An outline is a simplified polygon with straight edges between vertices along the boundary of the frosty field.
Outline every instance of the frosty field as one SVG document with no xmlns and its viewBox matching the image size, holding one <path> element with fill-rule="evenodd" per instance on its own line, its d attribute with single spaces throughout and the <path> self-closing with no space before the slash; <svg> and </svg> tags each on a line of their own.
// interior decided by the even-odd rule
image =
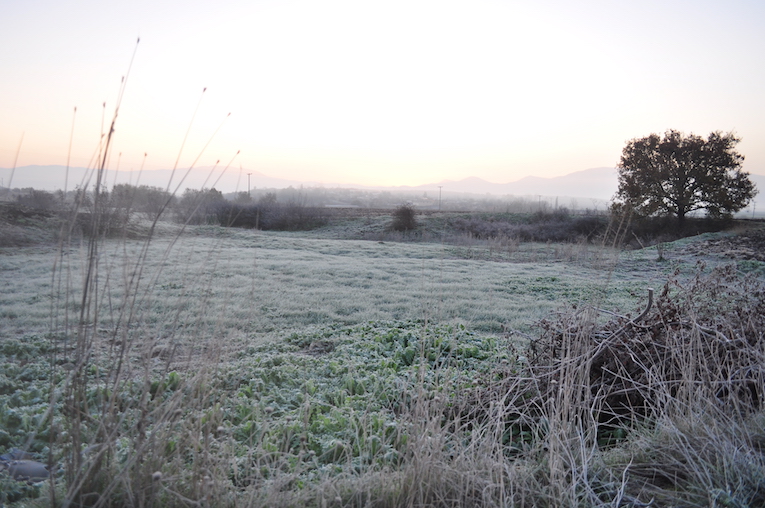
<svg viewBox="0 0 765 508">
<path fill-rule="evenodd" d="M 642 306 L 646 288 L 661 280 L 669 265 L 651 262 L 649 252 L 639 273 L 622 267 L 612 251 L 597 266 L 554 260 L 507 262 L 461 258 L 469 248 L 471 257 L 478 257 L 485 247 L 457 247 L 435 243 L 407 243 L 311 238 L 297 234 L 226 230 L 200 227 L 176 240 L 160 238 L 153 241 L 142 264 L 141 321 L 156 327 L 159 334 L 174 322 L 203 324 L 214 329 L 217 340 L 238 342 L 282 337 L 306 326 L 331 323 L 356 324 L 372 320 L 424 320 L 461 323 L 473 330 L 500 334 L 516 330 L 528 333 L 532 324 L 566 302 L 632 310 Z M 38 246 L 7 251 L 1 255 L 0 332 L 9 337 L 48 333 L 52 318 L 63 319 L 62 296 L 51 277 L 58 254 L 55 248 Z M 102 319 L 107 319 L 122 295 L 143 243 L 139 240 L 106 240 L 99 253 L 100 277 L 107 280 Z M 71 293 L 79 295 L 85 254 L 85 246 L 68 250 L 63 258 L 71 272 Z M 68 305 L 80 305 L 74 295 Z"/>
<path fill-rule="evenodd" d="M 631 446 L 627 424 L 605 430 L 595 423 L 591 436 L 567 413 L 569 406 L 517 408 L 537 396 L 527 369 L 528 342 L 561 325 L 538 326 L 541 320 L 581 323 L 587 329 L 642 313 L 650 286 L 659 290 L 674 276 L 678 286 L 731 261 L 703 246 L 726 240 L 727 234 L 709 235 L 662 245 L 662 261 L 655 247 L 630 252 L 591 244 L 494 243 L 467 238 L 445 241 L 354 240 L 347 224 L 333 225 L 305 234 L 162 224 L 151 243 L 141 238 L 105 238 L 91 244 L 86 237 L 70 244 L 7 248 L 0 252 L 0 325 L 3 371 L 0 381 L 0 450 L 21 447 L 61 468 L 55 481 L 26 486 L 1 475 L 4 502 L 46 505 L 62 499 L 86 505 L 269 506 L 523 506 L 577 501 L 594 507 L 621 495 L 618 479 L 627 469 L 619 454 Z M 760 261 L 733 261 L 733 272 L 759 274 Z M 586 479 L 588 467 L 602 468 L 599 477 Z M 569 455 L 587 449 L 586 468 L 577 470 L 584 457 Z M 574 434 L 550 432 L 554 421 Z M 574 376 L 560 387 L 576 392 Z M 629 485 L 635 500 L 646 497 Z"/>
</svg>

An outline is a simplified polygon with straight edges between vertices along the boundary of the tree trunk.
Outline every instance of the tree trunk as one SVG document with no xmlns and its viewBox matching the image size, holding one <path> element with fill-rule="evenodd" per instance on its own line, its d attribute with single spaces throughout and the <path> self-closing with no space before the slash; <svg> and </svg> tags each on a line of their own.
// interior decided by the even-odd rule
<svg viewBox="0 0 765 508">
<path fill-rule="evenodd" d="M 686 214 L 685 210 L 682 210 L 677 212 L 677 216 L 678 222 L 677 220 L 678 229 L 679 231 L 683 231 L 685 227 L 686 219 Z"/>
</svg>

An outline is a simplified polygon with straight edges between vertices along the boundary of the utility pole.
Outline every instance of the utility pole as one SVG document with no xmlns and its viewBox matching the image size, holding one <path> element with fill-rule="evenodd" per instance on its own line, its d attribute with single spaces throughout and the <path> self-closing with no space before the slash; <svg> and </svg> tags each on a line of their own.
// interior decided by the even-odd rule
<svg viewBox="0 0 765 508">
<path fill-rule="evenodd" d="M 250 184 L 250 175 L 253 173 L 247 173 L 248 179 L 248 197 L 252 198 L 251 197 Z"/>
<path fill-rule="evenodd" d="M 441 211 L 441 192 L 442 186 L 438 186 L 439 190 L 439 203 L 438 210 Z"/>
</svg>

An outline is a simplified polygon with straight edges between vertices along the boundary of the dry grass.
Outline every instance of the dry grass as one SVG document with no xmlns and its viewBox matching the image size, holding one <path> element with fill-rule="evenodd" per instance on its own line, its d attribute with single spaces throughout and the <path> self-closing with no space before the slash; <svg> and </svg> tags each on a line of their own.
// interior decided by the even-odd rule
<svg viewBox="0 0 765 508">
<path fill-rule="evenodd" d="M 468 393 L 461 411 L 488 426 L 503 421 L 503 428 L 513 436 L 533 436 L 530 448 L 524 439 L 517 439 L 517 452 L 522 459 L 536 456 L 545 466 L 543 474 L 553 496 L 548 505 L 619 506 L 752 506 L 761 504 L 765 493 L 765 456 L 760 445 L 763 433 L 762 407 L 765 390 L 763 318 L 765 286 L 761 280 L 742 276 L 729 266 L 682 282 L 672 278 L 659 296 L 655 308 L 637 318 L 618 316 L 599 326 L 592 308 L 561 313 L 557 318 L 544 322 L 542 335 L 532 343 L 526 367 L 490 376 L 485 384 Z M 542 452 L 532 444 L 536 441 L 546 445 Z"/>
</svg>

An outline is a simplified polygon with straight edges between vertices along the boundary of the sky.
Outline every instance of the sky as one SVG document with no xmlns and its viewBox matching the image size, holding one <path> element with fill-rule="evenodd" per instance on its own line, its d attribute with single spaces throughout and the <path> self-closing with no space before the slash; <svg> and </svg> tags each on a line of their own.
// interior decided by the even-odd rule
<svg viewBox="0 0 765 508">
<path fill-rule="evenodd" d="M 589 168 L 616 166 L 626 141 L 672 129 L 706 136 L 711 131 L 733 131 L 743 139 L 737 148 L 746 158 L 744 170 L 765 175 L 765 1 L 649 0 L 640 1 L 588 0 L 501 1 L 497 0 L 202 0 L 3 0 L 0 4 L 0 167 L 59 164 L 92 168 L 99 143 L 117 107 L 122 77 L 126 76 L 108 167 L 123 170 L 183 168 L 215 165 L 303 181 L 372 185 L 416 185 L 475 176 L 501 184 L 527 176 L 554 177 Z"/>
</svg>

